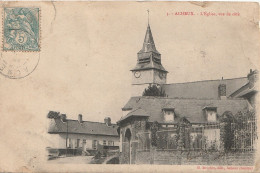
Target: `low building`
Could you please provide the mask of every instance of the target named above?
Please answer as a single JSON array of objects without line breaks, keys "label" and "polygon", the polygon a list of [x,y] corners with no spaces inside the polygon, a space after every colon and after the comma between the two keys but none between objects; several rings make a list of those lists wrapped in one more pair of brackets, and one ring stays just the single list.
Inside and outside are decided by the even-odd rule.
[{"label": "low building", "polygon": [[48,132],[51,136],[51,144],[50,148],[59,149],[60,151],[67,152],[63,149],[76,149],[84,152],[89,151],[97,150],[101,146],[107,146],[116,149],[119,145],[118,125],[111,123],[111,119],[108,117],[105,118],[103,123],[99,122],[83,121],[81,113],[78,116],[78,120],[67,119],[65,114],[61,114],[58,112],[50,111],[48,114],[49,124],[48,128]]}]

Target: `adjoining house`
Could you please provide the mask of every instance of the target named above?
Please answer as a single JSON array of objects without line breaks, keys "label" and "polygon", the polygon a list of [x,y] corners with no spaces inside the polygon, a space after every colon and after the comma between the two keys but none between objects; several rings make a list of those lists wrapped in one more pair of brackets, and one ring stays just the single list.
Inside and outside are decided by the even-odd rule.
[{"label": "adjoining house", "polygon": [[[242,119],[249,123],[245,127],[249,132],[249,139],[239,143],[234,142],[237,137],[243,130],[238,131],[238,121],[235,116],[255,109],[255,99],[257,91],[255,85],[258,78],[258,71],[250,71],[248,77],[214,80],[180,83],[166,84],[167,76],[167,72],[161,63],[161,54],[157,51],[149,24],[148,25],[142,49],[137,54],[138,58],[136,67],[132,70],[132,96],[122,109],[123,115],[117,123],[120,128],[120,152],[121,150],[120,162],[124,164],[135,164],[137,160],[151,158],[151,155],[145,155],[145,152],[150,150],[153,145],[157,151],[161,150],[165,151],[176,150],[193,150],[210,149],[215,150],[236,149],[240,148],[254,150],[256,147],[255,141],[256,137],[256,121],[255,117],[249,117],[252,119]],[[162,95],[160,96],[143,96],[145,89],[148,90],[152,86],[156,86]],[[229,140],[233,142],[224,142]]]},{"label": "adjoining house", "polygon": [[119,148],[119,141],[118,126],[111,123],[111,117],[106,117],[103,123],[99,122],[83,121],[81,113],[78,116],[78,120],[67,119],[65,114],[61,114],[58,112],[50,111],[47,116],[49,120],[48,132],[51,136],[52,141],[53,145],[51,145],[49,150],[54,150],[58,151],[60,155],[65,154],[71,154],[75,155],[87,153],[88,154],[94,154],[97,150],[101,148],[105,148],[114,149],[114,150]]},{"label": "adjoining house", "polygon": [[258,87],[259,89],[258,77],[258,73],[260,73],[256,70],[252,71],[254,70],[250,69],[250,72],[247,77],[248,80],[246,84],[243,85],[238,89],[231,94],[230,94],[229,98],[240,98],[248,100],[251,106],[255,107],[257,92]]}]

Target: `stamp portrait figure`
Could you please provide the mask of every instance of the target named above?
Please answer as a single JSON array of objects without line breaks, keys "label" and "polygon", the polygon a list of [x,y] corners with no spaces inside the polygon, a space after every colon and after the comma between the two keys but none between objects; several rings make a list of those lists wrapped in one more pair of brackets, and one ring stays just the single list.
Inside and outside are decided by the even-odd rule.
[{"label": "stamp portrait figure", "polygon": [[38,51],[40,50],[39,41],[39,8],[27,8],[15,7],[13,8],[5,8],[4,11],[4,36],[3,49],[6,51]]}]

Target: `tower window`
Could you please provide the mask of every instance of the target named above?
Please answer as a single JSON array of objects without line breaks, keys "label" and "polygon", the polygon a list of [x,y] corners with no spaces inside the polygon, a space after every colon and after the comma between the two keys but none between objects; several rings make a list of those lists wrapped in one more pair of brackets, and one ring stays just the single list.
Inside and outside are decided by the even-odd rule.
[{"label": "tower window", "polygon": [[139,63],[143,63],[150,62],[150,58],[142,58],[144,59],[139,59],[138,61]]},{"label": "tower window", "polygon": [[161,60],[157,58],[153,57],[153,61],[159,64],[161,64]]}]

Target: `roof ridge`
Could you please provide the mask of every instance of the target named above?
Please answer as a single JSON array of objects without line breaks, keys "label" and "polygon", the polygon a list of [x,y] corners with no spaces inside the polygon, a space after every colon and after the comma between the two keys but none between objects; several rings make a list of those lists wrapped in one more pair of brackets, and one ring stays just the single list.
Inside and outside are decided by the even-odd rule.
[{"label": "roof ridge", "polygon": [[224,81],[229,80],[239,79],[248,78],[246,77],[238,77],[236,78],[222,79],[207,80],[194,81],[188,82],[173,83],[163,84],[164,85],[179,84],[194,83],[202,82],[217,81],[222,81],[226,80]]},{"label": "roof ridge", "polygon": [[241,87],[234,91],[230,94],[229,95],[228,97],[231,98],[235,95],[243,88],[244,88],[248,87],[250,83],[248,81],[247,83],[241,86]]},{"label": "roof ridge", "polygon": [[[195,98],[179,98],[165,97],[149,96],[135,96],[130,98],[134,98],[147,99],[167,99],[182,100],[218,100],[223,101],[223,98],[222,100],[220,99],[211,99]],[[236,98],[229,98],[227,99],[225,100],[244,100],[246,99]]]},{"label": "roof ridge", "polygon": [[[96,123],[103,124],[107,124],[103,122],[87,121],[81,121],[84,122]],[[73,119],[66,119],[69,121],[77,121],[79,120]],[[111,125],[116,125],[116,123],[111,123]]]}]

